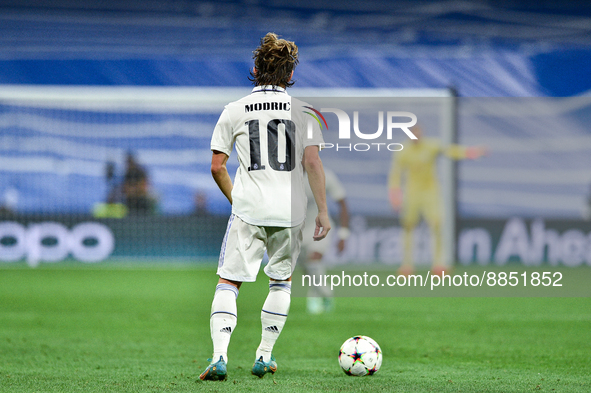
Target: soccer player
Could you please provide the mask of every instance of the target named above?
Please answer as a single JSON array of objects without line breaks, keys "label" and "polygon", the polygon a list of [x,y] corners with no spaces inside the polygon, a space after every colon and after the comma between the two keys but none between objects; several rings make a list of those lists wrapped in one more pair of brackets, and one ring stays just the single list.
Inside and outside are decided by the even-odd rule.
[{"label": "soccer player", "polygon": [[[272,354],[273,347],[284,326],[290,306],[291,278],[299,254],[306,209],[306,198],[304,188],[304,167],[318,208],[313,239],[322,240],[330,229],[325,191],[325,178],[322,163],[318,155],[319,147],[323,142],[319,128],[312,124],[308,127],[309,116],[304,113],[306,104],[290,97],[285,88],[293,85],[292,76],[298,61],[298,47],[292,42],[280,38],[269,32],[261,40],[260,45],[253,53],[255,67],[251,73],[255,87],[251,94],[226,106],[219,119],[212,136],[211,147],[213,152],[211,170],[216,183],[232,205],[232,212],[223,241],[217,272],[219,279],[212,303],[210,325],[213,348],[213,361],[199,377],[203,380],[224,380],[227,376],[227,351],[231,336],[237,324],[236,301],[242,282],[255,282],[265,251],[270,259],[264,270],[269,279],[269,293],[263,305],[261,314],[262,336],[251,373],[261,378],[267,373],[276,371],[277,364]],[[240,164],[233,185],[226,168],[226,163],[235,143]]]},{"label": "soccer player", "polygon": [[[388,183],[390,203],[395,210],[401,212],[401,222],[403,229],[403,242],[404,252],[402,265],[399,270],[399,274],[408,275],[414,272],[412,251],[413,245],[413,233],[422,216],[429,226],[433,242],[433,255],[432,270],[433,274],[440,275],[445,268],[442,251],[442,242],[441,227],[443,214],[442,210],[440,193],[436,170],[437,159],[441,153],[454,160],[469,159],[477,159],[486,153],[486,149],[482,147],[467,147],[456,145],[445,147],[437,140],[422,137],[422,132],[420,126],[414,126],[411,131],[419,138],[404,146],[403,150],[394,154]],[[404,194],[402,190],[404,186]]]},{"label": "soccer player", "polygon": [[[316,205],[313,201],[313,195],[310,187],[306,187],[306,193],[308,197],[308,206],[302,246],[302,256],[304,259],[303,267],[306,273],[310,275],[322,277],[326,274],[326,268],[322,260],[331,242],[332,231],[323,241],[313,241],[314,221],[317,211]],[[341,182],[333,171],[325,167],[325,176],[326,194],[339,205],[339,228],[336,233],[339,239],[336,250],[340,253],[344,250],[346,241],[350,234],[348,209],[346,201],[346,192]],[[327,311],[331,311],[333,307],[332,301],[331,292],[326,286],[310,286],[307,299],[307,311],[311,314],[320,314]],[[332,220],[331,227],[334,227]]]}]

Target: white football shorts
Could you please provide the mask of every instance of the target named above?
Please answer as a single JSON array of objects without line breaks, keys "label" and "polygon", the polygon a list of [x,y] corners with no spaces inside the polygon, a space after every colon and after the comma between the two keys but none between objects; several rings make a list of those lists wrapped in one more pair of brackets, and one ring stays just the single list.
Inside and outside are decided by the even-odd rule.
[{"label": "white football shorts", "polygon": [[263,270],[269,278],[276,280],[285,280],[292,276],[301,247],[303,223],[295,227],[268,227],[251,225],[245,222],[233,213],[229,220],[226,232],[221,249],[217,273],[220,277],[228,280],[242,282],[255,282],[266,250],[270,260]]}]

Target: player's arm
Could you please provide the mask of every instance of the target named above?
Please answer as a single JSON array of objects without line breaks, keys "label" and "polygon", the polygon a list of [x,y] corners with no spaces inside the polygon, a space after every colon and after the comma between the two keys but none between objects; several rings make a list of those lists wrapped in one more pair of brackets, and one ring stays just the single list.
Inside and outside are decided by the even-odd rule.
[{"label": "player's arm", "polygon": [[319,146],[307,146],[304,151],[303,164],[308,176],[309,183],[318,209],[318,214],[316,218],[316,226],[313,237],[315,241],[324,239],[331,228],[328,215],[328,210],[326,200],[325,177],[322,162],[318,154],[319,150]]},{"label": "player's arm", "polygon": [[443,153],[448,157],[455,160],[470,159],[477,159],[487,154],[487,149],[482,146],[470,146],[468,147],[460,145],[453,144],[444,149]]},{"label": "player's arm", "polygon": [[232,196],[231,194],[233,186],[232,182],[226,167],[226,164],[229,157],[225,153],[218,151],[214,150],[212,155],[211,172],[214,179],[220,189],[232,205]]}]

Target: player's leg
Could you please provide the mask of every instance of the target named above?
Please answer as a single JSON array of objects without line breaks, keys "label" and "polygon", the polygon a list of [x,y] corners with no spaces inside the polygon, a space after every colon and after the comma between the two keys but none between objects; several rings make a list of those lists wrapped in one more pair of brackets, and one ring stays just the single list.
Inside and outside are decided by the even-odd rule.
[{"label": "player's leg", "polygon": [[261,313],[261,320],[262,330],[260,343],[256,350],[255,361],[252,371],[253,374],[262,377],[269,372],[274,373],[277,369],[277,364],[272,354],[273,348],[284,327],[289,312],[291,297],[291,277],[287,280],[275,280],[271,279],[269,282],[269,293],[263,305]]},{"label": "player's leg", "polygon": [[440,275],[442,271],[446,268],[443,258],[443,240],[441,231],[442,225],[442,214],[441,202],[437,193],[425,201],[429,202],[424,206],[424,217],[430,229],[432,240],[432,253],[433,251],[432,273],[435,274]]},{"label": "player's leg", "polygon": [[[320,260],[322,256],[321,253],[317,252],[314,248],[318,242],[313,242],[313,236],[315,227],[315,223],[310,213],[308,213],[306,219],[303,231],[303,236],[299,263],[305,274],[315,277],[321,273],[318,268],[317,264]],[[323,312],[321,295],[315,285],[309,285],[307,296],[307,308],[308,312],[315,314]]]},{"label": "player's leg", "polygon": [[[325,312],[324,299],[331,295],[330,294],[327,288],[322,285],[317,286],[315,285],[311,285],[308,291],[307,298],[307,311],[312,314],[319,314]],[[304,269],[307,274],[313,277],[316,277],[317,282],[323,283],[322,278],[326,273],[326,269],[322,261],[323,254],[314,250],[313,252],[308,253],[307,257],[304,263]]]},{"label": "player's leg", "polygon": [[[326,238],[320,241],[313,241],[312,238],[315,227],[315,222],[306,223],[303,233],[303,242],[302,253],[304,256],[304,271],[309,275],[317,279],[312,282],[321,283],[325,282],[321,279],[326,275],[326,267],[322,260],[323,256],[326,252],[331,241],[331,233],[328,234]],[[307,299],[307,311],[312,314],[319,314],[325,311],[329,311],[332,307],[332,301],[331,292],[328,287],[321,285],[311,285],[308,290]]]},{"label": "player's leg", "polygon": [[212,303],[210,318],[210,327],[213,346],[213,353],[212,362],[200,376],[201,380],[222,380],[226,378],[226,365],[228,361],[227,353],[231,336],[237,324],[237,311],[236,302],[241,284],[245,281],[250,282],[255,281],[264,252],[264,247],[259,228],[245,223],[239,218],[233,215],[230,218],[222,246],[217,273],[220,277],[216,289]]},{"label": "player's leg", "polygon": [[273,348],[284,327],[289,311],[291,299],[291,278],[300,250],[302,235],[302,225],[292,228],[267,228],[267,252],[269,256],[269,262],[264,270],[269,278],[269,291],[261,312],[261,322],[262,326],[261,341],[257,350],[252,372],[261,378],[267,372],[275,373],[277,365],[272,355]]},{"label": "player's leg", "polygon": [[238,296],[241,283],[220,278],[217,285],[211,309],[210,324],[211,335],[213,343],[213,360],[216,361],[221,358],[228,363],[227,351],[232,333],[235,329],[237,322],[237,313],[236,300]]},{"label": "player's leg", "polygon": [[414,269],[413,251],[414,245],[414,231],[420,220],[420,204],[418,196],[408,194],[405,200],[402,212],[401,221],[403,232],[403,261],[398,273],[404,275],[409,275],[413,273]]},{"label": "player's leg", "polygon": [[213,354],[211,363],[199,377],[203,380],[224,380],[227,376],[227,371],[226,367],[228,360],[227,352],[231,336],[237,324],[237,312],[236,301],[241,283],[220,278],[216,287],[214,298],[212,302],[210,320],[210,329],[213,346]]}]

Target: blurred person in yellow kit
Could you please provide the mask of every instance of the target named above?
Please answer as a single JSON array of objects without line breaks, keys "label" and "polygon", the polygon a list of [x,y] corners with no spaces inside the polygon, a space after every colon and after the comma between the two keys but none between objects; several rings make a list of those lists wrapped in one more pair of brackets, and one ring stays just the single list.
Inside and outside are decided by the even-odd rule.
[{"label": "blurred person in yellow kit", "polygon": [[423,137],[421,128],[417,125],[411,129],[417,138],[406,144],[402,150],[394,154],[388,182],[390,202],[395,211],[400,212],[403,231],[403,261],[398,274],[408,275],[414,272],[413,249],[413,232],[419,223],[422,216],[428,224],[432,238],[433,250],[432,274],[441,275],[446,268],[443,260],[441,227],[443,220],[443,215],[439,183],[437,176],[437,158],[442,154],[453,160],[476,159],[486,154],[486,149],[482,147],[469,147],[458,145],[444,146],[439,140]]}]

